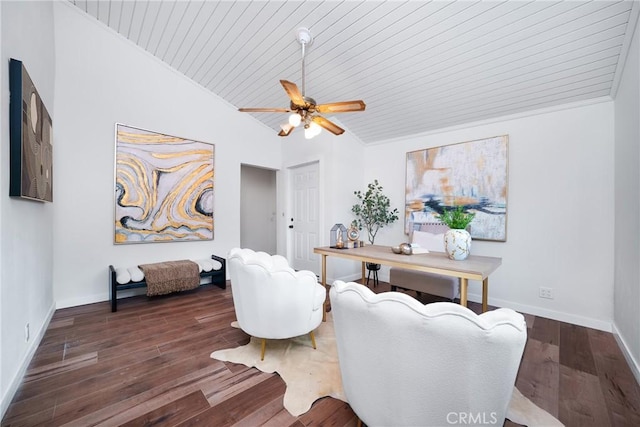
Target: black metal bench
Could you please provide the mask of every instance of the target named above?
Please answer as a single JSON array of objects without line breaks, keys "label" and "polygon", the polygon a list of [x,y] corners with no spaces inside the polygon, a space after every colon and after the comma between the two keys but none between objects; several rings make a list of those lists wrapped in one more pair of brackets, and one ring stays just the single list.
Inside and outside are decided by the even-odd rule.
[{"label": "black metal bench", "polygon": [[[122,290],[145,287],[147,286],[146,280],[133,281],[123,284],[119,284],[116,279],[116,270],[113,265],[109,265],[109,285],[110,289],[111,311],[116,313],[117,309],[117,292]],[[208,271],[201,270],[200,277],[203,278],[211,277],[211,280],[210,284],[217,284],[221,289],[226,289],[226,260],[223,258],[215,255],[211,255],[211,259],[215,260],[221,263],[221,268]]]}]

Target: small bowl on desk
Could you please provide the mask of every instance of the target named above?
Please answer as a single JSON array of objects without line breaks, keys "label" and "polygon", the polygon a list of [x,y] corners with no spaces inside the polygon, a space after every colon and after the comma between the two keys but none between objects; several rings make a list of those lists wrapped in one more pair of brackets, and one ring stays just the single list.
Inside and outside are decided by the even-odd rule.
[{"label": "small bowl on desk", "polygon": [[412,248],[410,244],[408,243],[404,243],[400,245],[401,253],[405,255],[412,255]]},{"label": "small bowl on desk", "polygon": [[393,253],[398,254],[411,255],[412,253],[412,248],[410,244],[408,243],[401,243],[400,245],[392,246],[391,249]]}]

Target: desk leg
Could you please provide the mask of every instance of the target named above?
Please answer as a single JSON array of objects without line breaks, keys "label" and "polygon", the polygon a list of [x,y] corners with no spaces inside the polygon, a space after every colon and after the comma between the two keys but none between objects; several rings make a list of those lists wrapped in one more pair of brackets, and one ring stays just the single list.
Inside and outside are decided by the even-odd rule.
[{"label": "desk leg", "polygon": [[483,280],[482,285],[482,311],[483,313],[487,311],[488,309],[488,277]]},{"label": "desk leg", "polygon": [[361,284],[365,285],[365,262],[362,262],[361,265]]},{"label": "desk leg", "polygon": [[[326,292],[327,289],[326,280],[326,263],[327,255],[322,254],[322,281],[321,283],[324,287]],[[328,297],[329,296],[327,296],[324,303],[323,312],[323,322],[326,322],[327,305]]]},{"label": "desk leg", "polygon": [[460,278],[460,305],[467,307],[467,299],[468,279],[466,278]]}]

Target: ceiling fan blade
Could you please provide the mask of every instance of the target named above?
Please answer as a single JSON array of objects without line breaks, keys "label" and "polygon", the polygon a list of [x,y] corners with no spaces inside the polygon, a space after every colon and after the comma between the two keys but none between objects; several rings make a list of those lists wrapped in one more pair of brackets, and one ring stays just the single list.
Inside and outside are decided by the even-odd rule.
[{"label": "ceiling fan blade", "polygon": [[314,116],[312,119],[314,123],[318,124],[318,125],[332,133],[336,135],[340,135],[344,133],[344,129],[341,128],[334,123],[321,116]]},{"label": "ceiling fan blade", "polygon": [[361,100],[355,100],[353,101],[349,101],[339,102],[317,105],[315,108],[316,111],[320,113],[334,113],[349,112],[364,111],[366,107],[365,103]]},{"label": "ceiling fan blade", "polygon": [[280,112],[284,113],[292,111],[286,108],[239,108],[238,110],[241,112]]},{"label": "ceiling fan blade", "polygon": [[290,124],[286,123],[286,124],[281,125],[281,130],[278,134],[278,136],[284,137],[289,135],[295,127]]},{"label": "ceiling fan blade", "polygon": [[290,98],[293,103],[298,106],[305,106],[305,101],[296,84],[292,82],[285,80],[280,80],[280,82]]}]

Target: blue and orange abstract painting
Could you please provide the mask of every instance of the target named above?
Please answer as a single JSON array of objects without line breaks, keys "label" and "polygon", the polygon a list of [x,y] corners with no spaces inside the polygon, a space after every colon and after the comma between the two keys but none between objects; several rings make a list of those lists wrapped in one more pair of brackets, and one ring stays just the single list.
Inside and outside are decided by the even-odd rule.
[{"label": "blue and orange abstract painting", "polygon": [[506,241],[508,172],[508,135],[503,135],[484,139],[419,150],[407,153],[405,201],[405,231],[408,235],[413,230],[421,230],[424,224],[437,224],[439,215],[445,210],[461,206],[466,211],[475,212],[475,218],[470,224],[468,230],[474,239],[483,240]]}]

